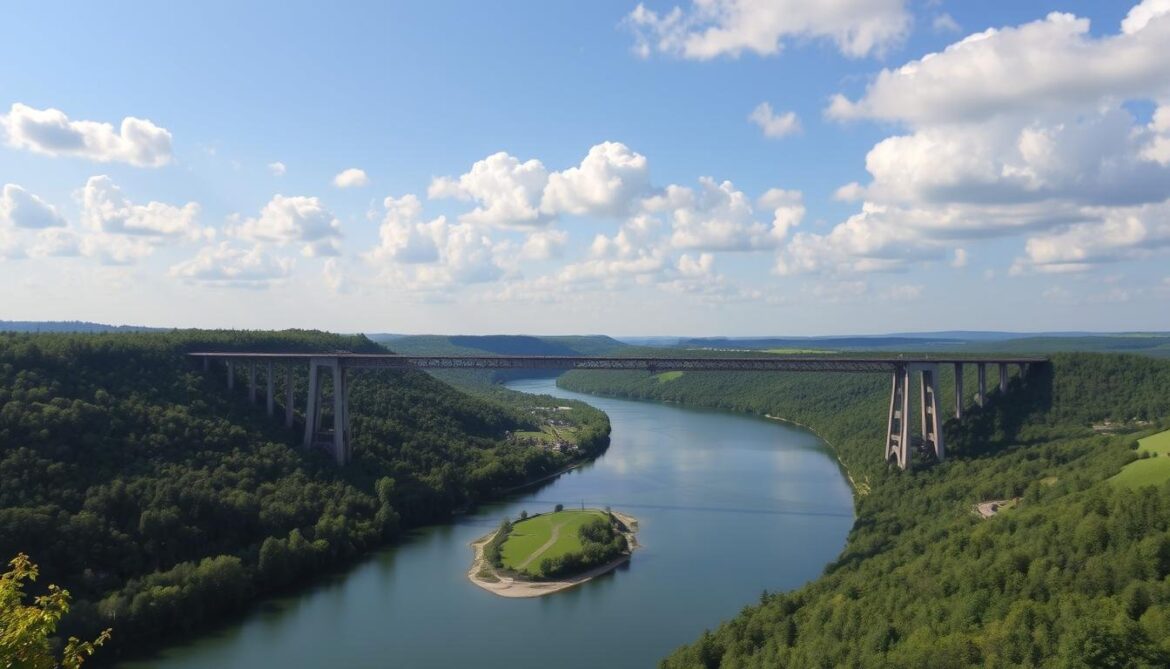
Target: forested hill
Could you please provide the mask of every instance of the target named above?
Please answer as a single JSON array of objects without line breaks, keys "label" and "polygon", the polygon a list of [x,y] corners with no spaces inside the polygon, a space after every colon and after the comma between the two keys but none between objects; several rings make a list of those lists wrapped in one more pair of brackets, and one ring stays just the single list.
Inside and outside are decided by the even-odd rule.
[{"label": "forested hill", "polygon": [[[351,399],[355,461],[340,471],[326,454],[300,450],[301,434],[266,416],[262,406],[248,406],[242,369],[233,395],[226,388],[222,368],[205,373],[183,355],[192,350],[377,352],[386,350],[364,337],[297,331],[274,333],[181,331],[163,334],[0,334],[0,556],[25,552],[41,565],[43,581],[62,584],[78,601],[63,631],[89,637],[98,628],[114,626],[116,642],[178,632],[242,606],[256,595],[297,583],[395,537],[401,528],[445,518],[454,510],[564,467],[569,457],[553,450],[526,446],[504,438],[509,431],[539,428],[529,414],[459,392],[421,372],[365,371],[353,377]],[[585,455],[597,454],[607,444],[608,424],[601,412],[579,408],[564,417],[577,423],[578,442]],[[297,375],[297,402],[303,410],[306,373]]]},{"label": "forested hill", "polygon": [[[993,390],[986,410],[972,409],[963,421],[947,421],[949,462],[907,473],[889,470],[880,458],[890,382],[884,375],[666,374],[571,372],[560,381],[567,388],[771,414],[805,423],[825,437],[857,482],[857,519],[844,551],[819,580],[793,592],[769,594],[728,622],[668,657],[665,667],[1170,667],[1170,482],[1133,491],[1106,480],[1134,457],[1135,438],[1167,427],[1170,408],[1170,362],[1125,355],[1060,354],[1022,385],[1013,377],[1009,398]],[[1007,499],[1009,508],[986,520],[974,513],[976,502]],[[943,402],[949,413],[951,396],[944,391]],[[941,388],[953,385],[947,373]]]}]

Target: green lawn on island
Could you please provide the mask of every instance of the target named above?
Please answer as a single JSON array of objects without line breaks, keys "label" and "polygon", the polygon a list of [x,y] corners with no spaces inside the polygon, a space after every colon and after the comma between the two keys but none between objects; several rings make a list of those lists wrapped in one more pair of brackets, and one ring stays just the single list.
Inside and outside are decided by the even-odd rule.
[{"label": "green lawn on island", "polygon": [[[555,557],[583,549],[577,530],[588,521],[594,518],[605,518],[607,514],[597,509],[580,509],[546,513],[514,523],[512,531],[504,543],[501,550],[504,568],[540,577],[540,562],[546,558]],[[557,540],[548,546],[549,541],[553,536],[555,529]]]},{"label": "green lawn on island", "polygon": [[1170,429],[1139,440],[1139,455],[1143,452],[1149,452],[1152,456],[1147,459],[1140,459],[1127,465],[1116,475],[1110,479],[1116,483],[1134,489],[1149,485],[1158,485],[1170,479]]}]

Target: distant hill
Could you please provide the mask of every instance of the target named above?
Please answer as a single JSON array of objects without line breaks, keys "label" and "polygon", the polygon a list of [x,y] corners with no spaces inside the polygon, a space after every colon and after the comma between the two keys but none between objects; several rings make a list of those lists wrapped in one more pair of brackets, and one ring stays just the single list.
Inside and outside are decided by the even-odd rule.
[{"label": "distant hill", "polygon": [[124,325],[113,325],[83,321],[16,321],[0,320],[0,331],[11,332],[51,332],[74,333],[121,332],[169,332],[172,328],[155,328],[142,326]]},{"label": "distant hill", "polygon": [[1170,333],[1043,333],[1039,334],[992,332],[949,331],[934,333],[911,333],[887,335],[832,336],[828,337],[691,338],[679,340],[678,347],[693,349],[752,350],[769,350],[799,352],[824,351],[829,352],[848,351],[951,352],[977,353],[998,352],[1028,353],[1087,352],[1116,352],[1133,353],[1157,357],[1170,357]]}]

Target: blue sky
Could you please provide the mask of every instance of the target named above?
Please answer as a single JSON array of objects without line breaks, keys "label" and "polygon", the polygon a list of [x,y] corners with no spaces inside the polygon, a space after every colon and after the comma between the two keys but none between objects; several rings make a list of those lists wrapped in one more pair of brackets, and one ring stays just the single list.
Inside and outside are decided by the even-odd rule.
[{"label": "blue sky", "polygon": [[213,3],[175,5],[17,2],[6,5],[0,35],[0,267],[10,287],[0,293],[0,319],[60,319],[207,327],[304,327],[375,332],[500,332],[728,335],[845,333],[943,329],[1170,330],[1170,66],[1161,52],[1170,38],[1170,3],[844,1],[833,7],[790,0],[708,0],[701,2],[477,3]]}]

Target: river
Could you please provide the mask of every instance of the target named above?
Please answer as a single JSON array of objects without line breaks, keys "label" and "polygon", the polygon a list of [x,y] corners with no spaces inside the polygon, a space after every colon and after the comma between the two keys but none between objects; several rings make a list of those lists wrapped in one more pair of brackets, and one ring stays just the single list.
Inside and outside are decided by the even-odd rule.
[{"label": "river", "polygon": [[[510,382],[512,389],[584,400],[608,413],[613,427],[610,449],[600,458],[536,490],[479,509],[448,524],[414,531],[406,541],[374,554],[353,568],[290,596],[268,600],[239,619],[149,657],[118,665],[127,668],[277,667],[534,668],[654,667],[663,656],[757,601],[762,591],[790,590],[816,577],[842,549],[853,519],[852,493],[836,462],[820,440],[806,431],[765,419],[656,403],[596,397],[558,389],[551,378]],[[550,509],[557,503],[614,508],[639,518],[639,548],[629,563],[614,572],[572,590],[535,599],[504,599],[472,585],[465,576],[472,558],[470,542],[494,529],[502,517]]]}]

